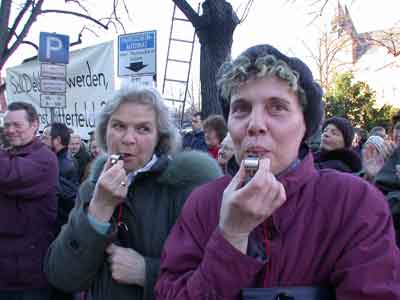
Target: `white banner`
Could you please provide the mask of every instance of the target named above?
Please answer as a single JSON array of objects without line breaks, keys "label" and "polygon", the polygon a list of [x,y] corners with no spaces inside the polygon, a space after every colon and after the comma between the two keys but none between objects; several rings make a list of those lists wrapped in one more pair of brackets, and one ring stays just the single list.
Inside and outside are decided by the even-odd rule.
[{"label": "white banner", "polygon": [[[100,111],[102,107],[111,97],[114,91],[114,64],[113,41],[74,51],[70,53],[70,61],[67,66],[66,89],[66,99],[67,107],[64,109],[55,109],[55,121],[65,123],[68,127],[72,128],[84,138],[88,138],[88,132],[95,129],[95,115]],[[40,115],[41,128],[47,125],[51,122],[50,113],[50,109],[40,108],[40,63],[37,61],[32,61],[16,67],[8,68],[6,73],[7,99],[8,103],[18,101],[22,101],[32,103],[38,111]]]}]

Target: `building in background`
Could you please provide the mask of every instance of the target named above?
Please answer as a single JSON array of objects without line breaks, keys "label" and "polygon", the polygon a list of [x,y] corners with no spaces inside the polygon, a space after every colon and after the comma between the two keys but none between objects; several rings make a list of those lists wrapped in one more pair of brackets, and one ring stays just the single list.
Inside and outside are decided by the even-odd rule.
[{"label": "building in background", "polygon": [[[337,65],[336,72],[351,71],[353,72],[355,80],[367,82],[372,89],[376,91],[376,97],[378,105],[389,104],[400,108],[400,27],[389,28],[377,31],[358,33],[347,6],[343,7],[338,0],[338,4],[335,15],[331,22],[332,28],[332,33],[337,39],[342,41],[342,48],[337,56]],[[371,18],[373,22],[373,16]]]}]

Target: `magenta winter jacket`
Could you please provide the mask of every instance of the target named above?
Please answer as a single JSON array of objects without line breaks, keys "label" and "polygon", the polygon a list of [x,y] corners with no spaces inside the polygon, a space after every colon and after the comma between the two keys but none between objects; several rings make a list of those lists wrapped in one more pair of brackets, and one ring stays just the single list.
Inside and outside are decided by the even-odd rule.
[{"label": "magenta winter jacket", "polygon": [[240,299],[240,289],[248,287],[262,287],[265,273],[267,273],[268,286],[328,285],[335,288],[337,300],[400,300],[400,253],[395,244],[394,230],[388,206],[382,194],[370,184],[355,176],[327,169],[318,171],[314,168],[312,156],[308,155],[297,168],[279,179],[284,185],[288,198],[286,202],[273,216],[273,229],[270,233],[270,247],[271,255],[267,258],[263,252],[263,234],[259,227],[250,235],[248,255],[244,255],[231,246],[222,236],[217,227],[223,190],[230,182],[230,177],[223,177],[200,187],[193,192],[186,203],[182,213],[166,242],[162,256],[160,276],[156,287],[157,299],[164,300]]},{"label": "magenta winter jacket", "polygon": [[56,190],[58,182],[58,163],[55,154],[44,144],[37,139],[31,143],[22,147],[12,153],[0,150],[0,291],[12,291],[29,290],[48,286],[43,270],[43,259],[50,244],[54,237],[57,212],[57,203]]}]

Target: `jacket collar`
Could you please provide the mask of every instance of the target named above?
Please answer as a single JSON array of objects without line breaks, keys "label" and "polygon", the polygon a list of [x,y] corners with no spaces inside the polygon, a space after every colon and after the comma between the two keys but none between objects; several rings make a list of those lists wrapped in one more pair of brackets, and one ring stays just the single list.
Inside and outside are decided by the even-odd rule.
[{"label": "jacket collar", "polygon": [[58,152],[56,154],[58,158],[63,158],[69,156],[68,149],[69,148],[65,147]]},{"label": "jacket collar", "polygon": [[31,153],[31,152],[40,148],[44,146],[44,145],[36,136],[31,142],[23,146],[18,147],[10,149],[10,153],[14,155],[25,155]]},{"label": "jacket collar", "polygon": [[309,151],[306,155],[296,167],[292,169],[280,176],[278,176],[278,180],[282,183],[285,189],[287,199],[285,203],[280,207],[272,217],[273,219],[273,223],[278,232],[284,231],[287,226],[292,222],[295,215],[302,199],[294,195],[300,191],[311,179],[313,177],[318,175],[318,171],[314,168],[314,162],[312,154]]}]

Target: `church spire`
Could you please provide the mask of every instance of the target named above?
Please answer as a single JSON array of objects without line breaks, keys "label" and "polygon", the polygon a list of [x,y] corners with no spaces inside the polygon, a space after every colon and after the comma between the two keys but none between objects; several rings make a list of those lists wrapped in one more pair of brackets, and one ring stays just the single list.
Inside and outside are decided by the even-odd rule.
[{"label": "church spire", "polygon": [[344,27],[345,16],[345,12],[339,0],[337,2],[337,6],[335,10],[335,14],[331,22],[331,28],[332,32],[337,32],[339,36],[340,36],[343,31]]}]

